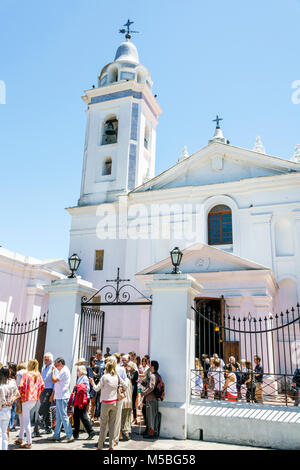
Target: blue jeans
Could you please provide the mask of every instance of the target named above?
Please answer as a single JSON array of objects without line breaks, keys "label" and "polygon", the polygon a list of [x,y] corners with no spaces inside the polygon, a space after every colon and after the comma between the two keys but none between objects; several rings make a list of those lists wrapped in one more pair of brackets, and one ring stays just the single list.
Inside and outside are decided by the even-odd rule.
[{"label": "blue jeans", "polygon": [[66,438],[71,438],[73,434],[71,425],[69,419],[67,415],[67,405],[69,400],[67,399],[56,399],[56,424],[53,437],[58,439],[60,436],[61,428],[63,424],[66,435]]},{"label": "blue jeans", "polygon": [[100,391],[96,393],[96,402],[95,413],[94,417],[99,419],[100,418],[101,410],[100,393],[101,393]]},{"label": "blue jeans", "polygon": [[9,423],[9,428],[13,428],[14,426],[15,417],[16,413],[16,406],[17,404],[18,403],[14,402],[11,409],[11,415]]}]

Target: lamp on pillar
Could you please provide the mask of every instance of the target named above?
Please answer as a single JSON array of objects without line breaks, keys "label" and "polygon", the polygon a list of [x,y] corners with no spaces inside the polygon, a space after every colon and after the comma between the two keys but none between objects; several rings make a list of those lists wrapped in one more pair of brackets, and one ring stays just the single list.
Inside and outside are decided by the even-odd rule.
[{"label": "lamp on pillar", "polygon": [[175,247],[170,253],[172,263],[174,267],[172,274],[179,274],[182,272],[178,270],[179,265],[180,265],[183,254],[178,247]]},{"label": "lamp on pillar", "polygon": [[67,277],[71,278],[75,278],[76,277],[74,273],[76,272],[81,262],[81,260],[77,254],[75,253],[70,257],[68,258],[68,262],[71,272],[71,274]]}]

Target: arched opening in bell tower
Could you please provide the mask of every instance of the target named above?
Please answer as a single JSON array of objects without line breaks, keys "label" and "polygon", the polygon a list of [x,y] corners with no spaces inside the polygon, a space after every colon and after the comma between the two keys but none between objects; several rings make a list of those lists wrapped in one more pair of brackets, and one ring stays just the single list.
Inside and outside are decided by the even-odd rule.
[{"label": "arched opening in bell tower", "polygon": [[118,133],[118,121],[115,115],[109,116],[104,122],[103,126],[102,139],[101,144],[104,145],[112,144],[117,143]]}]

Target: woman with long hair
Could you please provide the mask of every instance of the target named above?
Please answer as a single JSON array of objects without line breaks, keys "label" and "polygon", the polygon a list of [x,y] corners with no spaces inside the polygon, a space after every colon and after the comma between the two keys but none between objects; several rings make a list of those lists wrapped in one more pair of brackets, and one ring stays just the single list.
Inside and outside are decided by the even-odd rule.
[{"label": "woman with long hair", "polygon": [[89,380],[94,390],[97,392],[101,390],[101,413],[100,430],[98,444],[98,450],[102,450],[107,434],[107,423],[109,430],[109,449],[113,451],[113,445],[115,434],[115,425],[117,412],[118,392],[119,388],[127,389],[127,384],[117,375],[115,362],[109,360],[106,364],[104,373],[101,378],[97,386],[91,377]]},{"label": "woman with long hair", "polygon": [[201,398],[203,390],[203,377],[204,379],[203,367],[200,362],[199,358],[195,358],[195,393],[197,397]]},{"label": "woman with long hair", "polygon": [[[36,404],[44,387],[44,382],[39,370],[38,360],[34,359],[28,361],[27,370],[23,375],[18,388],[20,393],[22,406],[22,411],[20,415],[20,431],[19,438],[15,442],[21,449],[31,449],[32,445],[32,441],[30,417],[30,411]],[[24,431],[26,434],[26,443],[23,444]]]},{"label": "woman with long hair", "polygon": [[[97,385],[100,379],[100,368],[97,364],[97,361],[96,356],[92,356],[89,361],[90,365],[86,367],[87,373],[88,378],[93,378],[94,381],[96,385]],[[96,403],[97,395],[93,388],[91,386],[90,389],[90,400],[87,407],[87,412],[90,416],[92,422],[94,422],[95,413],[96,407]]]},{"label": "woman with long hair", "polygon": [[133,419],[133,423],[131,424],[137,424],[137,412],[136,407],[138,388],[138,379],[139,377],[137,364],[133,362],[129,362],[128,366],[129,370],[129,377],[131,381],[132,387],[132,403]]},{"label": "woman with long hair", "polygon": [[[9,385],[10,385],[17,388],[16,380],[17,368],[17,364],[12,362],[8,362],[9,374]],[[16,406],[16,402],[15,400],[11,408],[11,415],[8,427],[8,434],[9,436],[9,432],[15,429],[14,422],[15,424]]]},{"label": "woman with long hair", "polygon": [[7,431],[9,422],[11,415],[11,408],[13,404],[19,395],[16,383],[9,383],[9,367],[2,367],[0,370],[0,450],[8,450],[8,436]]},{"label": "woman with long hair", "polygon": [[225,393],[226,391],[226,397],[228,401],[237,401],[238,398],[237,383],[236,371],[237,369],[233,363],[230,365],[225,367],[224,371],[225,379],[225,384],[223,390]]}]

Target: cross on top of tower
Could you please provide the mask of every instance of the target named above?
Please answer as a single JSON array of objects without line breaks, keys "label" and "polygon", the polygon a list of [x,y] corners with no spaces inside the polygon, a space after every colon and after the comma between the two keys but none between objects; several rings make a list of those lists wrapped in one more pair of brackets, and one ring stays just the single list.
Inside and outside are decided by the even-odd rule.
[{"label": "cross on top of tower", "polygon": [[[139,33],[138,31],[134,31],[130,29],[130,26],[135,22],[128,20],[126,24],[122,25],[126,27],[126,29],[120,29],[118,33],[125,34],[125,38],[129,40],[130,38],[131,40],[131,34],[134,33]],[[127,32],[126,30],[127,28]]]},{"label": "cross on top of tower", "polygon": [[217,116],[216,114],[216,119],[213,120],[213,122],[216,122],[216,128],[219,128],[220,127],[219,124],[220,121],[224,119],[223,118],[219,118],[218,114]]}]

